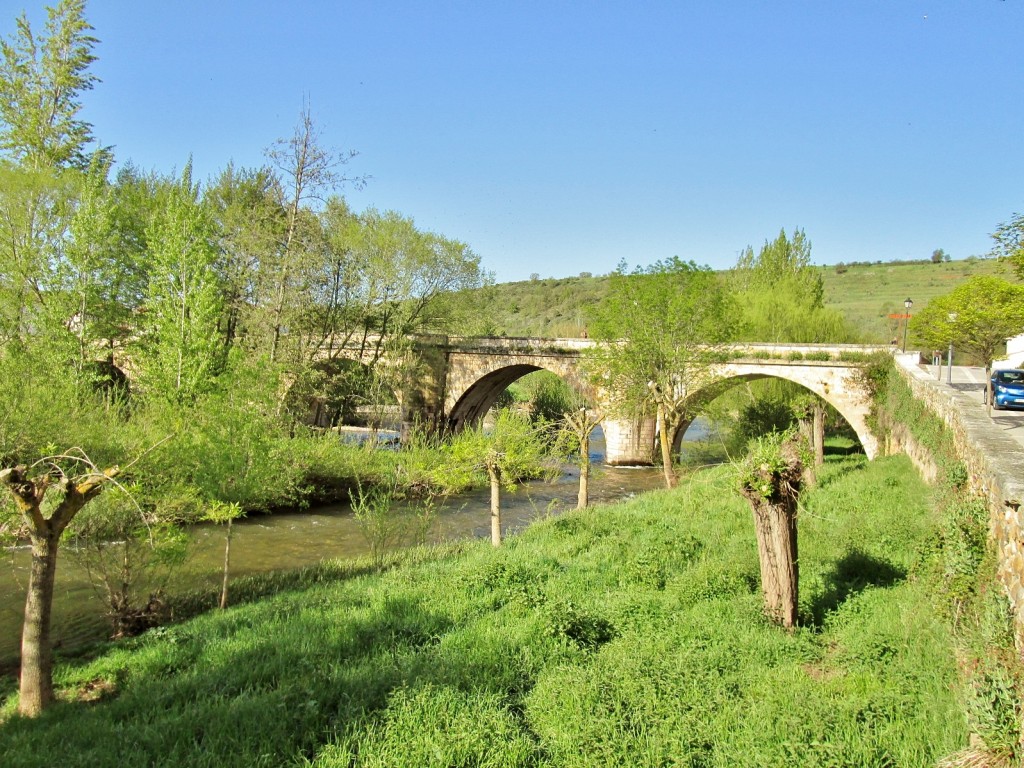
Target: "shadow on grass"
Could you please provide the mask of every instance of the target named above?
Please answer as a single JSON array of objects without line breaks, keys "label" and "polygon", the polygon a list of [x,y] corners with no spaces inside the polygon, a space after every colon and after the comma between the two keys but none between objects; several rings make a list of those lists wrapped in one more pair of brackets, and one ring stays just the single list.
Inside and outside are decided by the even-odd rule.
[{"label": "shadow on grass", "polygon": [[417,599],[389,599],[361,611],[359,616],[333,625],[323,612],[303,613],[297,599],[271,600],[237,611],[207,617],[202,623],[171,626],[132,641],[140,651],[131,667],[117,671],[110,686],[117,691],[91,706],[83,706],[74,691],[64,692],[60,702],[36,719],[14,718],[0,724],[0,753],[6,739],[30,745],[34,754],[76,754],[83,765],[193,765],[200,750],[211,755],[209,765],[255,765],[262,754],[297,755],[311,760],[338,723],[354,723],[386,707],[392,691],[403,686],[468,679],[487,688],[489,669],[463,668],[439,652],[438,645],[455,627],[452,617],[423,607]]},{"label": "shadow on grass", "polygon": [[836,610],[846,600],[869,587],[889,587],[903,580],[906,576],[906,571],[885,560],[880,559],[857,549],[852,549],[836,562],[831,572],[825,576],[825,584],[823,592],[811,601],[809,623],[813,627],[819,628],[823,626],[828,615]]}]

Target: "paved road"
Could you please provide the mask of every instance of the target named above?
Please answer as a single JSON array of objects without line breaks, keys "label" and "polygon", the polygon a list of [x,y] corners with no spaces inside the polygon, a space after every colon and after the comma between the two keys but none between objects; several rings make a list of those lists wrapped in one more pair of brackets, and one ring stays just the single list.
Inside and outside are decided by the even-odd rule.
[{"label": "paved road", "polygon": [[[967,394],[978,403],[979,407],[984,408],[985,372],[982,367],[954,366],[952,370],[952,388]],[[1016,440],[1020,445],[1024,446],[1024,409],[1020,410],[991,410],[991,416],[994,425]],[[937,378],[937,370],[934,366],[926,365],[920,365],[921,369],[932,376]],[[946,386],[950,386],[947,382],[947,370],[944,366],[941,371],[941,382]]]}]

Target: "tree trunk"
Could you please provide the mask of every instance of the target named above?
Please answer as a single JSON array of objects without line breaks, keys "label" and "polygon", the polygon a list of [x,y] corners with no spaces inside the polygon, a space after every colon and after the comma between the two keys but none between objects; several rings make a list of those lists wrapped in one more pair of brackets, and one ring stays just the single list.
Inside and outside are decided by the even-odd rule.
[{"label": "tree trunk", "polygon": [[761,580],[766,612],[770,618],[788,628],[795,625],[797,618],[798,596],[798,562],[795,497],[790,497],[777,503],[769,502],[752,503],[754,519],[758,542]]},{"label": "tree trunk", "polygon": [[47,519],[40,510],[51,482],[48,475],[31,479],[24,465],[0,470],[0,483],[8,488],[19,512],[28,527],[32,546],[32,558],[26,599],[22,638],[19,713],[28,716],[38,715],[53,699],[52,666],[52,649],[50,645],[50,627],[59,541],[66,527],[86,503],[97,495],[106,481],[117,476],[121,470],[116,466],[99,473],[92,473],[76,482],[65,478],[57,484],[64,492],[64,496]]},{"label": "tree trunk", "polygon": [[490,481],[490,500],[491,534],[492,544],[496,547],[501,545],[502,541],[501,521],[500,512],[500,471],[497,467],[489,465],[487,468]]},{"label": "tree trunk", "polygon": [[587,507],[589,503],[589,480],[591,469],[589,454],[589,434],[581,435],[580,448],[580,476],[577,509],[583,509]]},{"label": "tree trunk", "polygon": [[[798,420],[800,436],[806,443],[811,454],[815,452],[815,426],[813,419],[809,419],[805,417]],[[802,479],[807,488],[816,486],[816,474],[813,462],[810,467],[805,467]]]},{"label": "tree trunk", "polygon": [[769,618],[788,628],[794,626],[797,620],[798,593],[797,506],[804,471],[796,443],[788,442],[779,446],[779,457],[784,460],[781,468],[773,469],[773,463],[766,462],[754,467],[753,478],[741,487],[741,492],[751,505],[758,544],[761,580],[766,612]]},{"label": "tree trunk", "polygon": [[23,715],[31,717],[38,715],[54,699],[52,679],[52,651],[50,639],[51,612],[53,599],[58,549],[58,542],[50,530],[43,535],[32,535],[32,559],[25,608],[21,650],[21,670],[19,712]]},{"label": "tree trunk", "polygon": [[813,429],[814,437],[813,441],[814,457],[814,463],[815,467],[822,466],[824,462],[824,408],[820,402],[815,402],[813,413]]},{"label": "tree trunk", "polygon": [[220,609],[224,609],[227,607],[228,593],[229,570],[231,537],[232,533],[232,519],[229,517],[227,524],[223,569],[222,587],[219,605]]},{"label": "tree trunk", "polygon": [[657,410],[657,429],[659,436],[666,487],[670,489],[676,487],[676,477],[672,466],[671,445],[667,433],[667,420],[665,417],[665,407],[659,402]]}]

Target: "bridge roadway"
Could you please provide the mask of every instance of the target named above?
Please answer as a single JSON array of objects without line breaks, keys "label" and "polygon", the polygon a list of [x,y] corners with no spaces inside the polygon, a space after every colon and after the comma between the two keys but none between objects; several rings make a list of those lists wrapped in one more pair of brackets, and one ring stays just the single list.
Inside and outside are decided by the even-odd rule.
[{"label": "bridge roadway", "polygon": [[[919,364],[917,368],[935,382],[940,387],[961,393],[966,396],[961,402],[975,405],[984,412],[988,411],[984,403],[986,380],[984,368],[971,366],[952,366],[952,384],[948,383],[948,370],[944,365],[939,372],[934,365]],[[993,430],[1012,438],[1024,449],[1024,409],[1020,410],[993,410],[988,414],[991,419],[991,425]]]}]

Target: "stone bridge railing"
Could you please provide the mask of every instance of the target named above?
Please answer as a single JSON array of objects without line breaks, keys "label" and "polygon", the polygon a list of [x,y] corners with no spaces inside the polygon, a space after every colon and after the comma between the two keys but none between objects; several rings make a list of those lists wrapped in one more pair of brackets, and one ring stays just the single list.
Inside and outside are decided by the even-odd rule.
[{"label": "stone bridge railing", "polygon": [[[915,396],[945,423],[951,434],[958,455],[967,468],[971,489],[987,500],[990,516],[990,531],[997,547],[999,578],[1005,589],[1016,616],[1018,641],[1024,637],[1024,521],[1021,514],[1021,506],[1024,501],[1024,447],[995,426],[985,406],[975,398],[940,383],[918,367],[916,353],[913,357],[897,356],[898,368]],[[930,468],[921,448],[909,439],[901,448],[911,455],[927,477]]]}]

